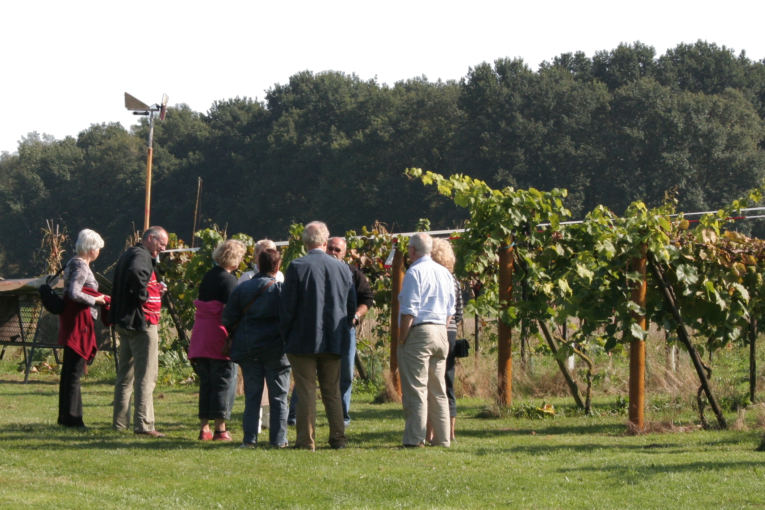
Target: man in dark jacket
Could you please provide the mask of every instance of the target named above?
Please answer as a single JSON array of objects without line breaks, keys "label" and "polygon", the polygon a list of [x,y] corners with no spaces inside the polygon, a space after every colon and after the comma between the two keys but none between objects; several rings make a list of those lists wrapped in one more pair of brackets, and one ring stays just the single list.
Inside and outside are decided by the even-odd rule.
[{"label": "man in dark jacket", "polygon": [[113,416],[113,429],[126,430],[130,424],[129,412],[131,395],[135,393],[133,428],[135,433],[157,437],[165,437],[154,428],[153,392],[158,376],[158,325],[161,306],[161,299],[164,289],[156,277],[154,269],[156,256],[166,247],[168,240],[167,232],[161,227],[151,227],[144,232],[140,243],[127,249],[120,258],[115,268],[109,321],[114,324],[120,339],[119,353],[120,365],[115,388]]},{"label": "man in dark jacket", "polygon": [[317,374],[330,429],[329,445],[337,450],[346,446],[340,390],[340,356],[343,344],[349,342],[351,319],[356,311],[356,303],[351,274],[347,265],[326,254],[329,233],[325,223],[311,222],[305,228],[302,239],[309,254],[291,262],[287,270],[282,288],[280,315],[280,331],[286,345],[285,350],[293,370],[295,382],[295,392],[298,396],[296,448],[315,450],[316,388]]},{"label": "man in dark jacket", "polygon": [[[350,334],[348,341],[343,343],[341,349],[340,388],[343,410],[344,426],[348,427],[351,421],[349,413],[356,356],[356,329],[361,319],[374,304],[374,292],[370,287],[368,279],[356,265],[348,264],[351,274],[356,297],[357,307],[351,323]],[[327,253],[340,261],[344,260],[347,249],[347,245],[345,239],[341,237],[333,237],[328,240]],[[288,423],[294,426],[296,419],[296,410],[299,399],[293,392],[289,410]]]}]

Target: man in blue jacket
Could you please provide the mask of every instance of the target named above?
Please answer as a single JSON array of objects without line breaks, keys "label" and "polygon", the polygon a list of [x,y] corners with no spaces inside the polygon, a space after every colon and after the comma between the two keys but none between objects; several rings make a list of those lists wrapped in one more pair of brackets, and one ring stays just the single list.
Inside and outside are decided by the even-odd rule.
[{"label": "man in blue jacket", "polygon": [[280,330],[295,381],[295,392],[298,396],[296,448],[315,450],[316,390],[317,375],[330,430],[329,445],[336,449],[345,448],[347,441],[345,434],[340,389],[341,345],[349,343],[351,321],[356,311],[356,302],[352,279],[348,266],[325,253],[330,232],[323,222],[311,222],[304,228],[303,241],[308,254],[291,262],[287,270],[282,288],[280,315]]}]

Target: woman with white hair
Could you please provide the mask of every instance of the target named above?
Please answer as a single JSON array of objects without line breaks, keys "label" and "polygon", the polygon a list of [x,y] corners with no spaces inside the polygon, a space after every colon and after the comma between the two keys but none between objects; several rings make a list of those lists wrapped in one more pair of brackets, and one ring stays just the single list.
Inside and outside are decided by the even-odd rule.
[{"label": "woman with white hair", "polygon": [[[226,429],[226,421],[230,419],[231,408],[228,397],[235,382],[235,366],[228,356],[224,356],[221,352],[228,335],[227,330],[221,325],[221,318],[224,308],[237,284],[237,278],[231,273],[238,268],[245,255],[246,247],[240,240],[227,240],[216,247],[212,255],[217,265],[207,272],[200,283],[198,299],[194,301],[196,309],[195,321],[190,341],[188,356],[200,381],[198,416],[200,420],[199,440],[232,441],[231,435]],[[210,430],[209,421],[214,420],[214,432]]]},{"label": "woman with white hair", "polygon": [[[455,353],[455,346],[458,331],[457,326],[463,319],[463,303],[461,287],[453,273],[456,259],[451,243],[446,239],[434,238],[431,253],[432,260],[448,269],[454,281],[455,291],[455,313],[447,327],[447,334],[449,345],[449,351],[446,361],[445,380],[447,397],[449,405],[451,440],[453,441],[455,437],[456,411],[456,398],[454,384],[456,362]],[[432,440],[433,430],[428,421],[427,441]]]},{"label": "woman with white hair", "polygon": [[85,370],[85,365],[94,359],[97,349],[94,326],[94,321],[98,316],[97,306],[106,306],[109,299],[98,292],[98,284],[89,266],[99,255],[104,242],[100,235],[88,228],[79,233],[75,247],[77,255],[67,262],[64,271],[64,300],[66,304],[64,311],[59,315],[59,330],[58,345],[64,347],[63,362],[60,375],[59,410],[58,424],[68,427],[84,427],[80,380]]},{"label": "woman with white hair", "polygon": [[[263,239],[256,242],[254,249],[253,261],[255,261],[252,265],[253,269],[242,274],[237,282],[241,284],[255,277],[255,275],[259,272],[258,261],[261,253],[269,249],[276,250],[277,248],[274,242],[268,239]],[[277,271],[275,278],[277,282],[284,283],[284,276],[281,271]]]}]

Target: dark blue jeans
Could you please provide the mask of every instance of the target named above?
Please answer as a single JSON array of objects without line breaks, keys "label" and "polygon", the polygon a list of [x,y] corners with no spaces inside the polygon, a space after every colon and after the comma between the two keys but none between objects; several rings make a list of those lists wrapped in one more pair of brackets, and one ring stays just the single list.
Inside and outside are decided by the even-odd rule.
[{"label": "dark blue jeans", "polygon": [[[356,348],[356,329],[351,327],[350,334],[350,341],[347,345],[344,341],[341,350],[340,387],[344,423],[346,427],[350,424],[351,420],[349,413],[352,391],[352,386],[354,377]],[[289,421],[295,421],[298,398],[295,392],[290,398],[289,413]]]},{"label": "dark blue jeans", "polygon": [[243,418],[244,443],[256,443],[258,438],[258,428],[260,421],[260,408],[264,385],[268,388],[270,411],[269,440],[272,445],[280,446],[287,443],[287,418],[288,410],[287,397],[290,381],[290,365],[280,343],[273,348],[266,348],[249,354],[245,357],[236,360],[242,370],[245,389],[245,408]]}]

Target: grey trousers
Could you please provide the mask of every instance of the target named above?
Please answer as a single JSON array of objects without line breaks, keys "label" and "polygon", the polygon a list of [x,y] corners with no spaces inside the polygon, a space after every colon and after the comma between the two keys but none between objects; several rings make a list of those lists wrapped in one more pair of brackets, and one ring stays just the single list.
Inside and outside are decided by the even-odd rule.
[{"label": "grey trousers", "polygon": [[434,430],[433,445],[450,447],[450,432],[449,409],[445,383],[445,367],[449,348],[446,325],[425,324],[411,329],[403,346],[399,346],[398,357],[402,391],[402,400],[406,421],[403,439],[404,445],[417,445],[425,441],[426,425],[429,418]]},{"label": "grey trousers", "polygon": [[158,330],[157,325],[150,325],[146,331],[131,331],[115,326],[120,338],[119,354],[120,365],[115,386],[113,418],[113,428],[120,430],[128,429],[130,425],[130,405],[131,395],[135,393],[133,428],[135,432],[147,432],[155,429],[155,424],[153,402],[153,391],[156,385],[158,376]]}]

